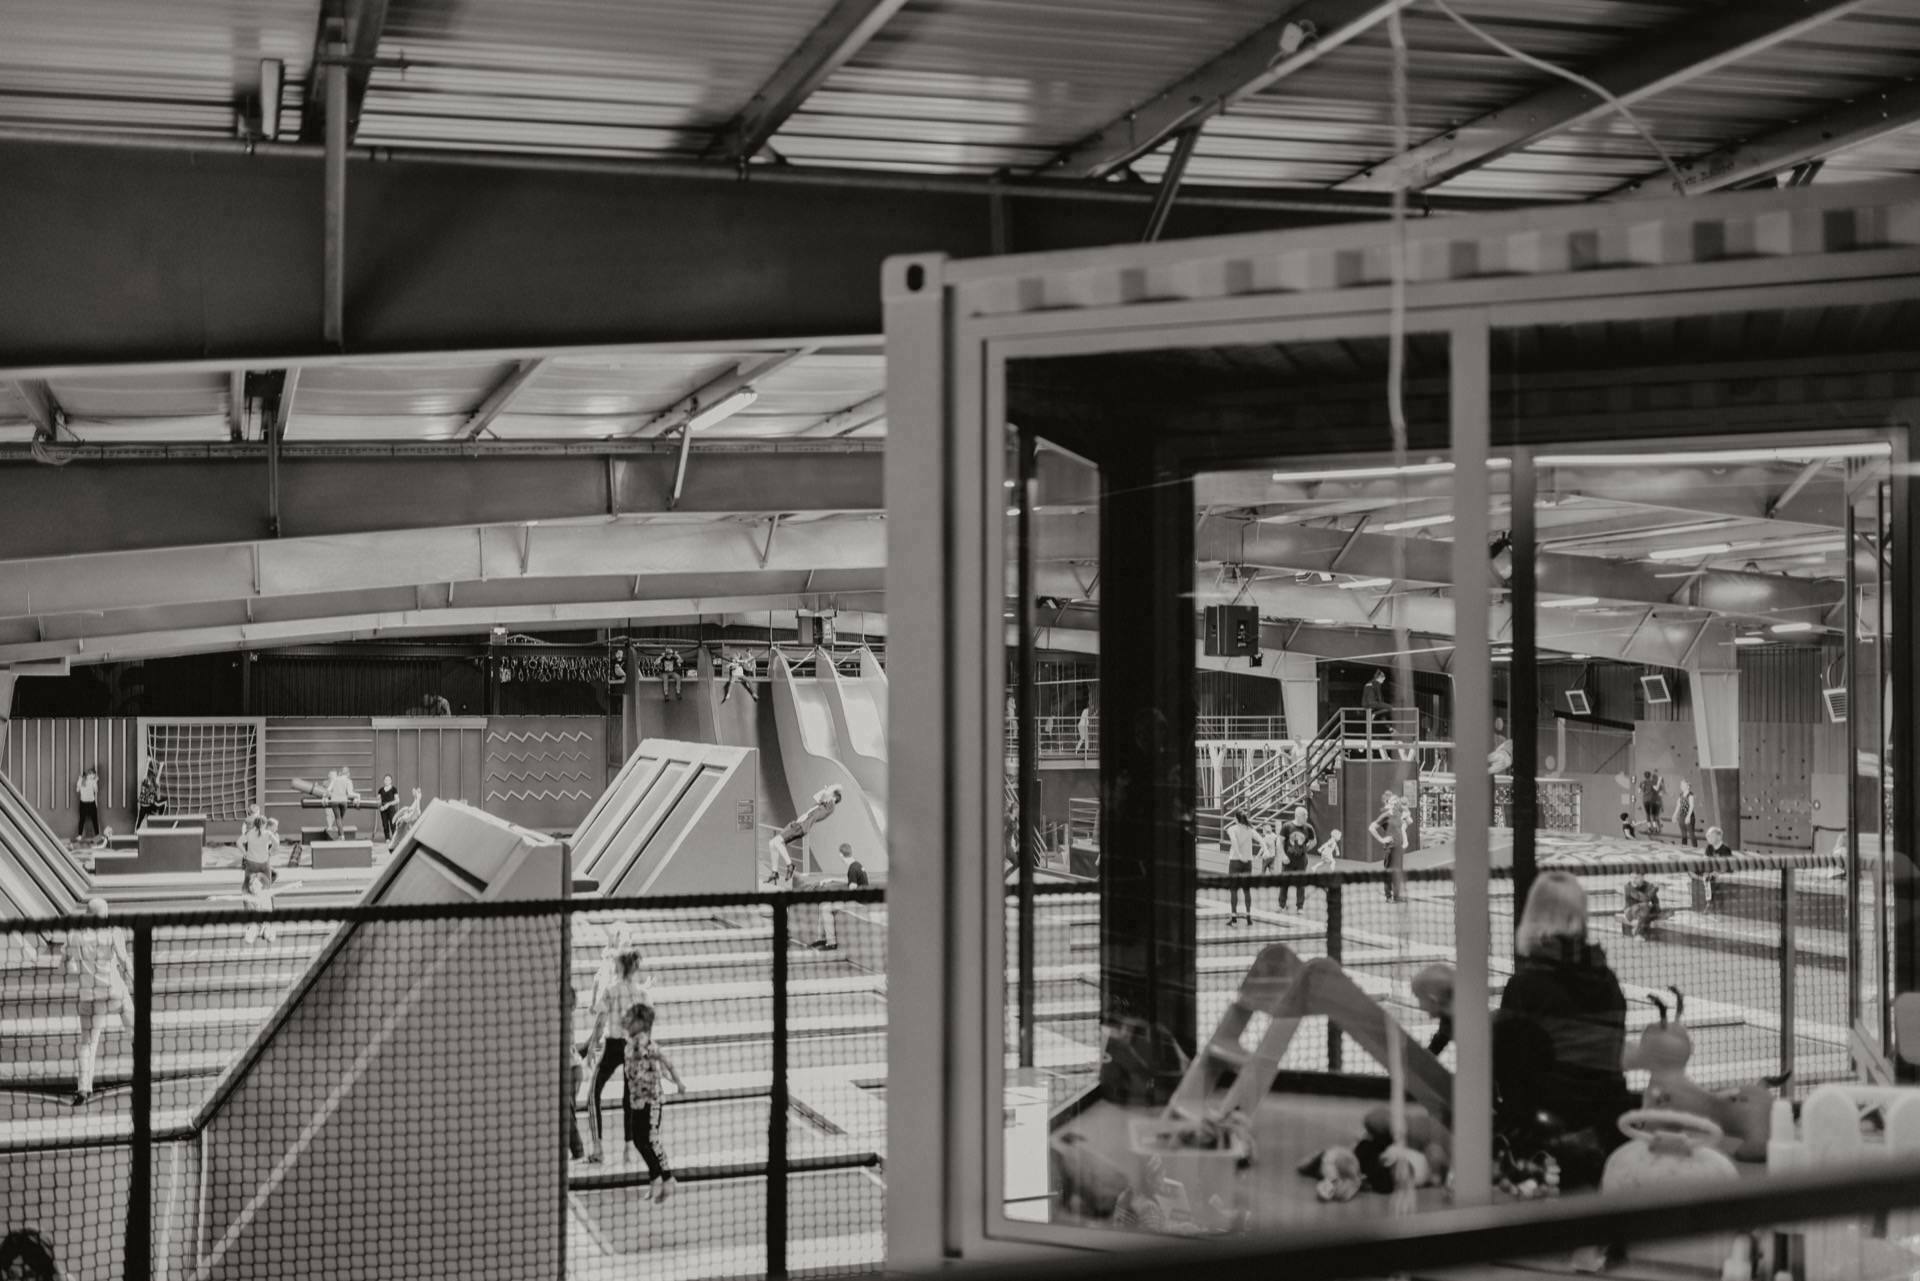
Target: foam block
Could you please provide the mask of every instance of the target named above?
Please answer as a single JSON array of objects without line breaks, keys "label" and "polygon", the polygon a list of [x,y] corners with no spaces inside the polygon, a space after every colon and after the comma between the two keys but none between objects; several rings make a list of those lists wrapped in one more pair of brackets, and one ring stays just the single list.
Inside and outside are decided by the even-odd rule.
[{"label": "foam block", "polygon": [[140,829],[137,835],[137,854],[135,858],[100,860],[96,866],[96,876],[133,873],[197,873],[201,871],[204,842],[204,828],[155,828],[150,826]]},{"label": "foam block", "polygon": [[349,840],[336,841],[321,840],[310,843],[311,865],[316,870],[332,868],[371,867],[373,862],[371,841]]}]

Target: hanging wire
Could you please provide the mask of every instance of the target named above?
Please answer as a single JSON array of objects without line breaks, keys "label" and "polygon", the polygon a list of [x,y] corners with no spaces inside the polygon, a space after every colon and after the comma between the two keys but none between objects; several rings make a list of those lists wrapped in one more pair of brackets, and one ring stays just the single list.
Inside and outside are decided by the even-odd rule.
[{"label": "hanging wire", "polygon": [[1571,82],[1603,100],[1643,138],[1673,178],[1676,191],[1685,196],[1694,194],[1670,154],[1623,101],[1596,81],[1525,52],[1503,41],[1459,13],[1445,0],[1432,0],[1433,4],[1462,29],[1506,56],[1536,69]]}]

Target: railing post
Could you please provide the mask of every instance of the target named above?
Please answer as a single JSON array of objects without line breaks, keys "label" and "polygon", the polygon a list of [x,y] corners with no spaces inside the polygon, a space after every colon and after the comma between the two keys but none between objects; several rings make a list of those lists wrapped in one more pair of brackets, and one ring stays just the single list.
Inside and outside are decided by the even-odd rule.
[{"label": "railing post", "polygon": [[788,1078],[788,962],[791,903],[786,895],[775,895],[773,908],[772,963],[772,1032],[770,1098],[767,1161],[766,1275],[781,1278],[787,1275],[787,1144],[790,1104]]},{"label": "railing post", "polygon": [[[1343,903],[1343,886],[1339,878],[1333,877],[1325,885],[1327,919],[1326,934],[1326,956],[1337,964],[1342,963]],[[1327,1036],[1328,1072],[1337,1074],[1342,1071],[1342,1035],[1337,1024],[1329,1019]]]},{"label": "railing post", "polygon": [[1795,1060],[1795,977],[1796,937],[1794,915],[1794,871],[1790,866],[1781,869],[1780,896],[1781,925],[1780,966],[1780,1073],[1785,1074],[1793,1071]]},{"label": "railing post", "polygon": [[131,1093],[132,1127],[128,1190],[129,1195],[124,1252],[124,1275],[128,1281],[145,1281],[152,1276],[151,1242],[152,1112],[152,1012],[154,965],[152,925],[134,925],[131,956],[134,1014]]}]

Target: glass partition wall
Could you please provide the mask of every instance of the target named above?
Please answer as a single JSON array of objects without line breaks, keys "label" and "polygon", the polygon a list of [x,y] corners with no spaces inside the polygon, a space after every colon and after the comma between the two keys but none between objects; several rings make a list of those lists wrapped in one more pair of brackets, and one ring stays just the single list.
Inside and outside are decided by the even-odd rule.
[{"label": "glass partition wall", "polygon": [[1833,192],[1792,194],[1827,234],[1736,264],[1709,250],[1759,235],[1735,199],[1642,210],[1624,237],[1604,210],[1410,225],[1404,312],[1391,307],[1389,229],[1363,228],[972,264],[906,259],[890,266],[892,575],[950,571],[937,600],[890,595],[936,687],[893,707],[938,747],[895,768],[945,866],[893,923],[945,951],[944,968],[895,981],[940,1007],[945,1059],[897,1025],[890,1109],[937,1109],[938,1142],[897,1158],[943,1164],[939,1181],[896,1180],[889,1240],[974,1258],[1039,1245],[1106,1248],[1126,1233],[1285,1230],[1605,1187],[1607,1160],[1666,1124],[1636,1115],[1680,1080],[1740,1097],[1710,1144],[1752,1174],[1778,1099],[1853,1112],[1868,1095],[1819,1093],[1823,1084],[1905,1080],[1893,998],[1915,990],[1910,790],[1893,785],[1915,725],[1904,399],[1917,369],[1891,321],[1920,289],[1912,251],[1874,248],[1887,211]]}]

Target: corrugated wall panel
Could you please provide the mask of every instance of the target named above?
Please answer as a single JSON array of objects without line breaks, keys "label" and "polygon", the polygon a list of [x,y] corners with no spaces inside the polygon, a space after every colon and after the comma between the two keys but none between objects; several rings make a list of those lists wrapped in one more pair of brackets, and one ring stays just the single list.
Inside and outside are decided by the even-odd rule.
[{"label": "corrugated wall panel", "polygon": [[1780,646],[1751,648],[1739,654],[1740,718],[1742,725],[1761,723],[1812,725],[1825,721],[1820,695],[1823,669],[1829,656],[1814,648]]}]

